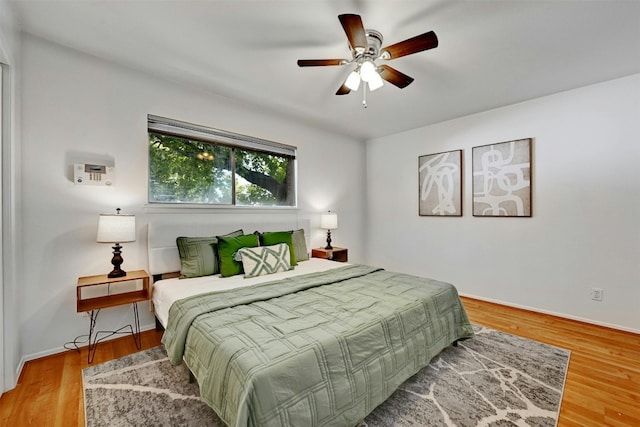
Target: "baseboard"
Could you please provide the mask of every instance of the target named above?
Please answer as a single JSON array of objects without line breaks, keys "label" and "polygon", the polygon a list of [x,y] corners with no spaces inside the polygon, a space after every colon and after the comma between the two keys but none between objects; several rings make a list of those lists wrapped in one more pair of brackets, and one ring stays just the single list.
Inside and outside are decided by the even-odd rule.
[{"label": "baseboard", "polygon": [[632,333],[636,334],[640,334],[640,330],[635,329],[619,325],[596,321],[594,320],[565,314],[528,306],[527,306],[490,298],[482,297],[470,294],[460,293],[460,296],[505,306],[543,314],[593,325]]},{"label": "baseboard", "polygon": [[[49,356],[68,351],[71,351],[63,346],[32,354],[23,356],[20,361],[16,370],[16,384],[14,384],[12,388],[15,388],[20,377],[23,368],[26,362],[37,359]],[[155,324],[141,326],[140,331],[143,332],[150,330],[155,330]],[[123,338],[123,336],[113,335],[115,336],[107,338],[102,342],[109,341],[115,339]],[[5,390],[5,392],[9,391],[10,390]]]}]

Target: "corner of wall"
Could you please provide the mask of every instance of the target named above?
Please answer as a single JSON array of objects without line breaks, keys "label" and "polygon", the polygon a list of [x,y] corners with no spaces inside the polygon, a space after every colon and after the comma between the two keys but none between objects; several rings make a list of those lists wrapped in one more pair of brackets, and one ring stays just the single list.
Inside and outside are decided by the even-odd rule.
[{"label": "corner of wall", "polygon": [[2,194],[2,266],[0,286],[0,298],[1,310],[0,329],[2,333],[0,340],[0,392],[14,388],[22,368],[18,329],[17,310],[19,286],[20,280],[18,276],[21,254],[19,242],[21,210],[18,189],[20,185],[20,90],[20,31],[10,3],[5,0],[0,0],[0,61],[3,65],[2,94],[2,141],[1,160],[2,174],[1,178]]}]

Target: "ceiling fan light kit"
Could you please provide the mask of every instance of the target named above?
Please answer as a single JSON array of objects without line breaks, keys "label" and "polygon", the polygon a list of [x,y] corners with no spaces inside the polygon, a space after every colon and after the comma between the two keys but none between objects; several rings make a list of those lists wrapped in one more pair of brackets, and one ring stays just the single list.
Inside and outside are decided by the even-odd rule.
[{"label": "ceiling fan light kit", "polygon": [[344,95],[359,89],[361,81],[363,84],[363,106],[367,108],[366,97],[367,85],[370,91],[376,90],[383,86],[385,80],[401,89],[409,85],[414,79],[385,64],[377,66],[375,60],[390,60],[437,47],[439,42],[433,30],[381,49],[383,38],[381,33],[375,30],[367,29],[365,30],[360,16],[355,14],[343,14],[338,17],[347,37],[352,55],[352,59],[322,59],[298,60],[298,66],[302,67],[317,66],[331,66],[356,64],[355,70],[351,71],[344,83],[337,91],[335,95]]}]

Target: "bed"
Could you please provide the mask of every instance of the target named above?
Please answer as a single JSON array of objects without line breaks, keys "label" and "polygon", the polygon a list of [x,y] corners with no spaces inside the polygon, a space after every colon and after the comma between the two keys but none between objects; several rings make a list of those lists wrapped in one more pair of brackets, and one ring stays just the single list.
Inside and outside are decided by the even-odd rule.
[{"label": "bed", "polygon": [[[176,277],[155,281],[151,300],[158,320],[165,328],[163,342],[172,364],[186,363],[199,385],[202,398],[228,426],[354,426],[393,393],[396,388],[423,367],[444,348],[474,334],[455,288],[450,284],[364,265],[341,263],[315,258],[296,261],[294,245],[279,243],[241,249],[234,254],[236,262],[244,262],[247,253],[282,250],[281,260],[292,259],[293,269],[246,278],[243,274],[222,277],[218,274],[180,279]],[[240,229],[234,224],[217,224],[215,233],[198,225],[165,225],[149,224],[149,269],[155,278],[180,270],[180,257],[175,248],[177,236],[219,236]],[[308,222],[241,225],[245,235],[257,231],[269,235],[269,230],[296,230],[305,236],[305,247],[309,248]],[[250,275],[251,264],[246,262],[245,274]],[[235,238],[219,240],[220,252],[224,242]]]}]

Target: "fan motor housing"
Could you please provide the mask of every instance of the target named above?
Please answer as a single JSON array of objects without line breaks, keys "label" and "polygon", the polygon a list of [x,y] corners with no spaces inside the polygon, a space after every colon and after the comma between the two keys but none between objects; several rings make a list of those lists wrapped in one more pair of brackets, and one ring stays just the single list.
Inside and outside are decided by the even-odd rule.
[{"label": "fan motor housing", "polygon": [[364,55],[370,56],[374,58],[378,57],[381,46],[382,46],[383,38],[382,34],[376,30],[370,29],[365,29],[368,45],[367,50]]}]

